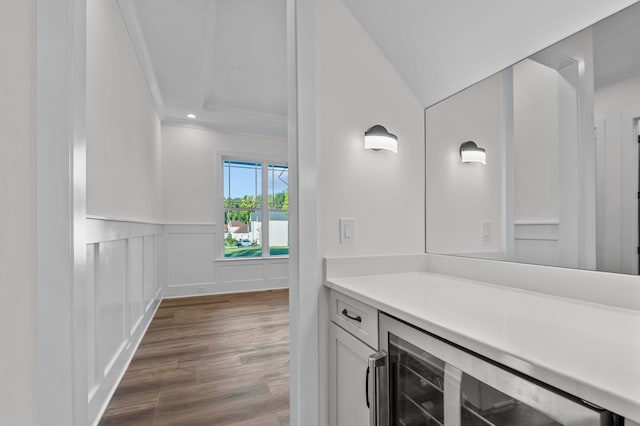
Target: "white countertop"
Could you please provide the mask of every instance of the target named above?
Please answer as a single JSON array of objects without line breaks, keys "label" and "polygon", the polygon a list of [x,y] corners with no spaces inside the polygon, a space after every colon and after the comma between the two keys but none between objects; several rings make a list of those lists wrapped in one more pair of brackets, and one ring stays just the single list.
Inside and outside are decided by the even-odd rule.
[{"label": "white countertop", "polygon": [[325,285],[396,317],[597,405],[640,423],[640,311],[570,299],[556,296],[428,272],[408,272],[362,276],[330,277],[325,280]]}]

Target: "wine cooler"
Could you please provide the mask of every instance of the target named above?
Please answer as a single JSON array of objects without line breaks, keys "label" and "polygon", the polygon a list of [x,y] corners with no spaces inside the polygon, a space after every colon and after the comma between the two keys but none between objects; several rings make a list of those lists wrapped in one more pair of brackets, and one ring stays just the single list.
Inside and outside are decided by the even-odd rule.
[{"label": "wine cooler", "polygon": [[381,313],[379,326],[380,334],[380,351],[370,358],[370,396],[373,400],[371,424],[375,426],[460,426],[614,426],[618,424],[617,416],[593,405],[539,383],[468,351]]}]

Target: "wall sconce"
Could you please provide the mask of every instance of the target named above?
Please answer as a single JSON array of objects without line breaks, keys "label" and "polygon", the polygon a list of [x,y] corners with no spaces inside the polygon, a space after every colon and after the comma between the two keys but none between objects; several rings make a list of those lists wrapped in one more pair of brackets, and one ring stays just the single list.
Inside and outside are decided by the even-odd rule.
[{"label": "wall sconce", "polygon": [[460,155],[462,163],[480,163],[486,166],[486,153],[484,148],[478,147],[476,143],[472,141],[468,141],[461,144],[460,149]]},{"label": "wall sconce", "polygon": [[396,135],[389,133],[386,128],[380,125],[374,125],[365,132],[364,141],[365,149],[376,151],[383,150],[391,151],[397,154],[397,143],[398,139]]}]

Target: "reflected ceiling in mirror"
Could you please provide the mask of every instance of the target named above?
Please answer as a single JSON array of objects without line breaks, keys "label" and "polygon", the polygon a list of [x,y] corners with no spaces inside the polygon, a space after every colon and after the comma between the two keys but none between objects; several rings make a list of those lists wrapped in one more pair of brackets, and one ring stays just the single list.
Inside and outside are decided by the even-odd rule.
[{"label": "reflected ceiling in mirror", "polygon": [[[629,7],[430,107],[425,110],[426,166],[426,230],[427,252],[631,274],[637,274],[639,261],[638,224],[640,220],[638,209],[639,181],[638,121],[640,117],[640,2]],[[486,163],[462,163],[460,155],[460,145],[470,140],[486,150]]]}]

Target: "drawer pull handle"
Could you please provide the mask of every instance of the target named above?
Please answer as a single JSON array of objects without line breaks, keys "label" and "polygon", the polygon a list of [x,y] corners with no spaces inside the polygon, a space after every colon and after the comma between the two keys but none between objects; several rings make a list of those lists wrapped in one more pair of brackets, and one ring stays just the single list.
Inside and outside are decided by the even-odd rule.
[{"label": "drawer pull handle", "polygon": [[362,322],[362,318],[359,316],[354,316],[356,317],[349,315],[347,309],[343,309],[342,311],[342,315],[343,315],[350,319],[358,322]]}]

